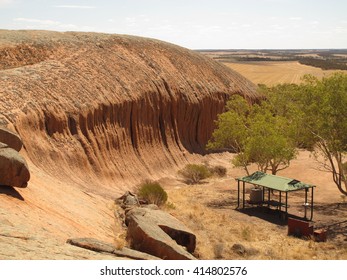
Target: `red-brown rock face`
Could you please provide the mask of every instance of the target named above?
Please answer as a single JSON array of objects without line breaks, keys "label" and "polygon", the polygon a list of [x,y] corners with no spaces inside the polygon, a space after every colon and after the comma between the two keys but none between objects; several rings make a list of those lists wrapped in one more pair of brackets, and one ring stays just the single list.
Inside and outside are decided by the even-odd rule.
[{"label": "red-brown rock face", "polygon": [[177,168],[186,163],[191,153],[203,153],[206,144],[213,130],[216,117],[223,109],[228,96],[232,94],[240,94],[250,99],[256,99],[256,94],[253,85],[241,76],[221,65],[192,51],[160,41],[128,36],[80,33],[67,33],[20,31],[0,31],[0,124],[14,126],[23,141],[25,150],[31,161],[42,170],[55,177],[86,185],[91,189],[102,186],[102,192],[112,188],[119,188],[127,182],[135,182],[148,177],[159,177],[173,168]]}]

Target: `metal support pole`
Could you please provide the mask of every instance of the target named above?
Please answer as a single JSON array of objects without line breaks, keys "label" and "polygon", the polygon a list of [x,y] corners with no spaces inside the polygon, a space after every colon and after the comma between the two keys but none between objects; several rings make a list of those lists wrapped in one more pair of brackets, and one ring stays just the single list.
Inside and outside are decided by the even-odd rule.
[{"label": "metal support pole", "polygon": [[285,203],[285,212],[287,215],[288,211],[288,192],[286,192]]},{"label": "metal support pole", "polygon": [[311,222],[313,218],[313,214],[314,202],[313,198],[314,196],[314,187],[312,187],[311,190],[311,216],[310,218]]},{"label": "metal support pole", "polygon": [[265,188],[263,185],[262,199],[262,203],[264,203],[265,199]]},{"label": "metal support pole", "polygon": [[305,196],[304,211],[304,219],[307,219],[307,205],[308,207],[307,200],[308,190],[309,189],[305,188]]},{"label": "metal support pole", "polygon": [[268,208],[270,208],[270,189],[268,189]]},{"label": "metal support pole", "polygon": [[281,203],[282,193],[283,192],[279,191],[279,210],[281,213]]},{"label": "metal support pole", "polygon": [[245,182],[243,182],[243,208],[245,208]]},{"label": "metal support pole", "polygon": [[240,206],[240,182],[241,181],[237,180],[238,191],[237,202],[238,200],[237,208],[241,207]]}]

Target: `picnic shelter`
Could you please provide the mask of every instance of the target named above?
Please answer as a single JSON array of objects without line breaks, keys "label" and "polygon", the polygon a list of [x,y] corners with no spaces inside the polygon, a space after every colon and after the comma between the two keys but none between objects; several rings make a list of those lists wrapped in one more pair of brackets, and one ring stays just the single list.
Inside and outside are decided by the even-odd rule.
[{"label": "picnic shelter", "polygon": [[[247,202],[247,205],[264,205],[268,207],[275,206],[280,212],[284,212],[287,217],[288,213],[288,193],[299,191],[304,191],[304,201],[303,205],[304,209],[304,219],[312,220],[313,219],[314,195],[314,185],[304,183],[298,180],[265,173],[257,170],[256,172],[248,176],[237,178],[238,193],[237,202],[238,200],[237,208],[240,208],[242,201],[242,208],[245,208]],[[252,185],[250,199],[246,201],[246,184]],[[275,191],[279,192],[278,201],[271,199],[271,196]],[[308,219],[307,214],[308,208],[310,211],[310,218]],[[258,196],[253,195],[255,191],[258,191]],[[282,197],[284,193],[284,199]],[[283,207],[284,211],[281,211]],[[309,192],[310,194],[310,200],[309,197]]]}]

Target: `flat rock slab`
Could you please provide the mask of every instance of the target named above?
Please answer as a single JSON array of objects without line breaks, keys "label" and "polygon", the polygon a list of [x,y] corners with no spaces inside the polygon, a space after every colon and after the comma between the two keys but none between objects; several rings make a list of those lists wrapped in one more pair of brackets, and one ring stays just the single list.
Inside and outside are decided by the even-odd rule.
[{"label": "flat rock slab", "polygon": [[125,247],[124,247],[120,250],[116,250],[112,253],[120,257],[126,257],[137,260],[161,260],[161,259],[152,255],[135,250]]},{"label": "flat rock slab", "polygon": [[0,148],[0,185],[4,185],[18,187],[27,187],[27,183],[30,178],[30,174],[28,166],[24,158],[15,150],[11,148]]},{"label": "flat rock slab", "polygon": [[69,239],[68,238],[67,243],[75,246],[89,250],[90,250],[101,253],[107,253],[115,255],[120,257],[124,257],[137,260],[160,260],[157,257],[125,247],[121,249],[117,249],[114,245],[92,238],[77,238],[75,239]]},{"label": "flat rock slab", "polygon": [[98,240],[93,238],[78,238],[74,239],[68,239],[67,242],[69,244],[80,247],[86,249],[98,252],[111,253],[113,253],[114,250],[116,250],[116,248],[114,245],[104,242]]},{"label": "flat rock slab", "polygon": [[19,135],[16,133],[7,129],[7,128],[0,127],[0,142],[1,142],[8,145],[11,148],[17,151],[18,152],[20,151],[23,145],[22,141]]},{"label": "flat rock slab", "polygon": [[154,255],[162,259],[183,260],[196,259],[190,253],[194,252],[196,244],[196,236],[183,224],[173,216],[160,210],[154,210],[146,208],[135,208],[126,213],[126,223],[128,227],[127,236],[131,243],[132,248]]}]

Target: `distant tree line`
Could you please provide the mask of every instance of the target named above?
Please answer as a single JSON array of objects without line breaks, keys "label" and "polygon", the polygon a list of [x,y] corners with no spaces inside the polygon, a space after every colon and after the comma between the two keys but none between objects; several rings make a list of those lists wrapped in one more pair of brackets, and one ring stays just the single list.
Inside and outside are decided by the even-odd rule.
[{"label": "distant tree line", "polygon": [[347,58],[336,58],[328,53],[322,53],[321,58],[309,57],[305,57],[300,55],[286,54],[281,54],[281,57],[261,56],[251,56],[248,55],[244,56],[238,56],[226,54],[220,55],[214,58],[218,60],[218,61],[227,63],[230,62],[259,62],[270,61],[274,62],[285,61],[297,61],[302,64],[319,68],[323,70],[347,70]]},{"label": "distant tree line", "polygon": [[300,58],[298,59],[299,63],[315,67],[320,68],[324,70],[347,70],[347,66],[346,61],[337,60],[333,59],[321,59],[309,57],[304,57],[306,58]]}]

